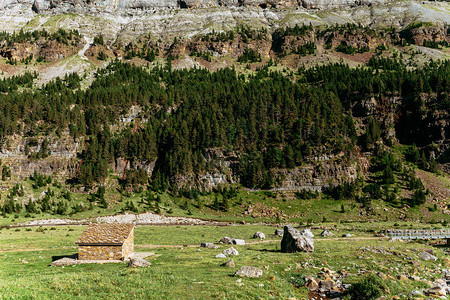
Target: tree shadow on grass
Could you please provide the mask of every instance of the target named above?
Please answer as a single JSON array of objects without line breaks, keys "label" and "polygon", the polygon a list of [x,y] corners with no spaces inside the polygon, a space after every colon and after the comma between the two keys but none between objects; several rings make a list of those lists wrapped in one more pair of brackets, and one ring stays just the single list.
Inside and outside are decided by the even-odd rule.
[{"label": "tree shadow on grass", "polygon": [[68,255],[56,256],[52,256],[52,262],[60,259],[65,258],[78,259],[78,253],[74,253],[76,254]]}]

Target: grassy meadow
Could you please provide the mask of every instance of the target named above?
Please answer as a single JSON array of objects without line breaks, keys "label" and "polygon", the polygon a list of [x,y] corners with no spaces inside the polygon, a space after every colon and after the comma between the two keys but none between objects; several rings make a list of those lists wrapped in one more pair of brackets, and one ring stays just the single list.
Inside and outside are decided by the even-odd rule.
[{"label": "grassy meadow", "polygon": [[[449,263],[443,247],[434,247],[423,242],[391,242],[386,239],[374,238],[373,231],[393,224],[359,223],[339,224],[332,230],[336,235],[331,238],[320,238],[320,230],[313,230],[315,237],[315,253],[294,253],[288,254],[279,252],[281,238],[272,236],[277,227],[260,225],[215,226],[137,226],[135,233],[135,252],[154,252],[147,259],[152,263],[151,267],[135,269],[127,267],[125,263],[115,264],[88,264],[65,267],[51,267],[50,262],[57,257],[75,254],[77,249],[74,243],[86,226],[75,226],[40,227],[1,229],[0,234],[0,299],[98,299],[112,297],[116,299],[199,299],[203,298],[224,299],[286,299],[290,298],[303,299],[308,298],[308,291],[302,287],[295,287],[292,282],[293,277],[312,275],[317,277],[323,266],[337,272],[344,270],[350,274],[342,279],[344,283],[352,283],[368,272],[381,272],[393,278],[386,281],[389,296],[406,295],[412,290],[428,287],[428,282],[441,277],[437,269]],[[237,265],[234,269],[219,266],[227,260],[214,257],[230,246],[223,245],[218,249],[199,248],[201,242],[216,242],[224,236],[246,239],[247,245],[234,247],[239,251],[239,256],[232,257]],[[262,278],[243,278],[239,280],[232,274],[243,265],[259,267],[264,271]],[[432,249],[438,258],[437,262],[422,261],[416,255],[424,249]],[[397,280],[396,275],[418,274],[423,280]],[[260,242],[251,238],[257,230],[266,233],[266,241]],[[355,237],[342,238],[343,234],[351,232]],[[408,228],[413,224],[403,223],[398,226]]]}]

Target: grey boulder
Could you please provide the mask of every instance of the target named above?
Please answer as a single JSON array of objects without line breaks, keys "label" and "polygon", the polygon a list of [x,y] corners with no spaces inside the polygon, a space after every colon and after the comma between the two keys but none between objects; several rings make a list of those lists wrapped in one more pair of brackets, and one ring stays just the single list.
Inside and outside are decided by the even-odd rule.
[{"label": "grey boulder", "polygon": [[236,245],[245,245],[245,240],[239,239],[234,239],[234,237],[231,241],[231,244]]},{"label": "grey boulder", "polygon": [[306,236],[310,238],[314,238],[314,234],[312,233],[310,229],[302,229],[301,231],[300,229],[300,234]]},{"label": "grey boulder", "polygon": [[436,261],[437,259],[437,257],[429,253],[424,251],[425,252],[421,252],[417,255],[423,260],[427,260],[425,261],[431,260]]},{"label": "grey boulder", "polygon": [[335,235],[330,231],[327,229],[325,229],[321,234],[322,237],[331,237]]},{"label": "grey boulder", "polygon": [[281,242],[281,252],[285,253],[300,252],[314,252],[314,242],[312,238],[308,236],[303,234],[299,230],[294,229],[292,225],[288,225],[284,227],[284,231],[283,238]]},{"label": "grey boulder", "polygon": [[256,232],[253,236],[254,239],[265,239],[265,234],[261,232]]},{"label": "grey boulder", "polygon": [[280,229],[276,229],[274,235],[282,237],[284,233],[284,231]]},{"label": "grey boulder", "polygon": [[231,248],[225,249],[222,253],[223,255],[228,256],[235,255],[235,256],[239,255],[238,251],[232,247]]}]

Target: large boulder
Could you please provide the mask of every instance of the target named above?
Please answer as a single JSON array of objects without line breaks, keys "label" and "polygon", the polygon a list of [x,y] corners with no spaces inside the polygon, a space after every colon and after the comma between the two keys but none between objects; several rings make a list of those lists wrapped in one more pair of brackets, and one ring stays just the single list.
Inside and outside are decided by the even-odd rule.
[{"label": "large boulder", "polygon": [[261,232],[256,232],[253,236],[253,238],[258,239],[265,239],[265,234]]},{"label": "large boulder", "polygon": [[131,258],[129,263],[129,267],[147,267],[151,265],[151,263],[144,259],[140,258]]},{"label": "large boulder", "polygon": [[284,231],[283,238],[281,242],[281,252],[285,253],[300,252],[314,252],[314,242],[312,238],[308,236],[303,234],[299,230],[294,229],[292,225],[288,225],[284,227]]},{"label": "large boulder", "polygon": [[236,270],[235,276],[245,277],[249,277],[254,278],[260,277],[263,275],[263,271],[260,269],[255,267],[247,266],[242,266],[237,272]]},{"label": "large boulder", "polygon": [[235,239],[234,237],[231,241],[231,244],[236,245],[245,245],[245,240],[239,239]]},{"label": "large boulder", "polygon": [[314,238],[314,234],[312,233],[310,229],[302,229],[301,231],[300,229],[300,234],[301,234],[308,237],[313,238]]}]

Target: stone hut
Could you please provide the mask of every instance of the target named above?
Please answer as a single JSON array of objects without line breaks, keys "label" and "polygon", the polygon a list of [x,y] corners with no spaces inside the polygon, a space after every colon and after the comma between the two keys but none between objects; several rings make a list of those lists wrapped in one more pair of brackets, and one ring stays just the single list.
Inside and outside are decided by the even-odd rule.
[{"label": "stone hut", "polygon": [[109,223],[105,224],[90,224],[75,243],[79,246],[78,260],[118,260],[129,257],[134,251],[134,232],[135,224],[129,224]]}]

